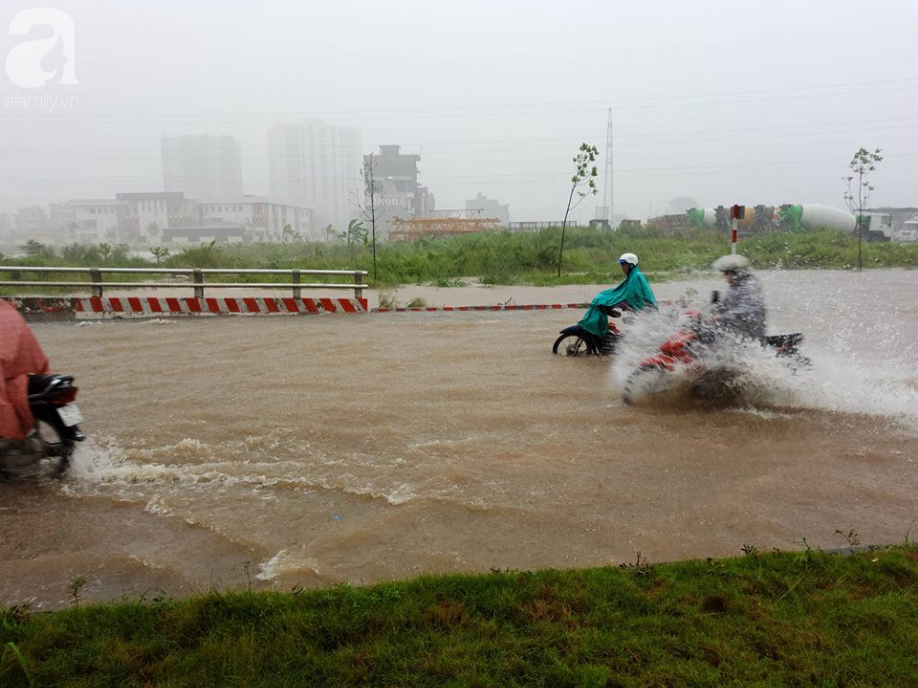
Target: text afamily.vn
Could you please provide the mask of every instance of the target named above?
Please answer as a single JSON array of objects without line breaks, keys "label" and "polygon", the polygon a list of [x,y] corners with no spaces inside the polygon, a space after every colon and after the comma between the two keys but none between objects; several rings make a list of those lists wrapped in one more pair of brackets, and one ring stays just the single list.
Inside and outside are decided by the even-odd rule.
[{"label": "text afamily.vn", "polygon": [[79,107],[79,99],[76,97],[53,97],[47,93],[37,96],[23,96],[18,93],[14,96],[10,96],[6,97],[5,104],[5,109],[27,110],[42,110],[50,113],[58,109],[75,109]]}]

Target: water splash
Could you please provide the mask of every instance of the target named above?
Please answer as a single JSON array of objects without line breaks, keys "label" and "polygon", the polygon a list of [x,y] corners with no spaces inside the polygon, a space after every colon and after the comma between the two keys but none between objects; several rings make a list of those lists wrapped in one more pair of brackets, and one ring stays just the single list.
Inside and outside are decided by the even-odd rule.
[{"label": "water splash", "polygon": [[[790,366],[791,360],[779,358],[766,348],[733,342],[706,350],[698,362],[706,369],[724,368],[730,371],[727,393],[719,400],[737,408],[768,409],[805,409],[874,416],[896,424],[910,433],[918,433],[918,380],[903,373],[911,368],[907,360],[915,345],[905,342],[903,333],[893,319],[870,331],[870,337],[876,340],[877,357],[863,356],[864,329],[852,318],[830,318],[823,314],[819,324],[828,334],[818,342],[804,340],[800,352],[813,361],[809,367]],[[657,352],[665,339],[689,322],[684,308],[676,307],[633,319],[619,348],[610,379],[611,387],[621,390],[639,368],[642,360]],[[636,389],[639,404],[644,406],[698,408],[697,371],[694,366],[682,364],[656,384],[649,383]]]}]

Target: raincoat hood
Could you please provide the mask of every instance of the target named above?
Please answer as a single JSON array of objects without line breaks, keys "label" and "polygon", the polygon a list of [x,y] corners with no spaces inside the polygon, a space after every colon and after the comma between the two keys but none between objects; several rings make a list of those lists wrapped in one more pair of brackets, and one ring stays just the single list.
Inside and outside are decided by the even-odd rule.
[{"label": "raincoat hood", "polygon": [[32,429],[34,421],[29,405],[27,388],[29,374],[46,374],[50,373],[48,360],[31,330],[23,318],[14,307],[0,298],[0,438],[16,440],[24,439]]}]

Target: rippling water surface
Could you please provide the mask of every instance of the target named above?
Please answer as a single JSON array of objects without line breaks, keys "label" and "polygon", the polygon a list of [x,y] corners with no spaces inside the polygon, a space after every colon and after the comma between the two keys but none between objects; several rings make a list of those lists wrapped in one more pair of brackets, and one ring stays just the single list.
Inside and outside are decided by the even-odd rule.
[{"label": "rippling water surface", "polygon": [[[758,393],[748,403],[706,411],[689,403],[631,408],[620,403],[620,381],[634,351],[617,361],[553,358],[549,348],[559,329],[578,320],[580,311],[208,319],[38,325],[35,329],[55,368],[77,376],[90,444],[81,448],[71,474],[62,482],[0,485],[0,603],[54,607],[68,604],[67,584],[82,575],[85,599],[185,594],[226,585],[284,589],[407,577],[421,572],[581,566],[635,561],[638,551],[649,560],[740,554],[740,547],[843,546],[852,527],[864,544],[902,541],[918,524],[918,272],[886,271],[865,273],[793,272],[764,274],[772,332],[803,331],[814,367],[799,376],[763,360],[755,371]],[[581,286],[566,290],[514,289],[516,304],[587,299],[596,289]],[[429,293],[430,303],[495,303],[507,300],[501,289]],[[716,282],[660,284],[658,297],[703,299]]]}]

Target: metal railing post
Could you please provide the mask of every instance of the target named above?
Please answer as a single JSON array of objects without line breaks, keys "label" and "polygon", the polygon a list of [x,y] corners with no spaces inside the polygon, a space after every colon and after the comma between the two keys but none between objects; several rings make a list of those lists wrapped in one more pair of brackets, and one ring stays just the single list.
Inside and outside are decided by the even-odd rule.
[{"label": "metal railing post", "polygon": [[301,275],[299,270],[293,270],[292,273],[293,293],[293,298],[301,298],[301,290],[298,286],[301,282]]},{"label": "metal railing post", "polygon": [[92,268],[89,271],[93,285],[92,290],[92,295],[96,297],[102,297],[103,293],[101,271],[97,268]]},{"label": "metal railing post", "polygon": [[194,290],[194,296],[199,299],[204,297],[203,280],[203,274],[201,269],[193,269],[193,281],[195,285]]},{"label": "metal railing post", "polygon": [[362,292],[364,288],[362,284],[362,275],[360,271],[355,271],[354,275],[355,287],[355,297],[358,299],[362,298]]}]

